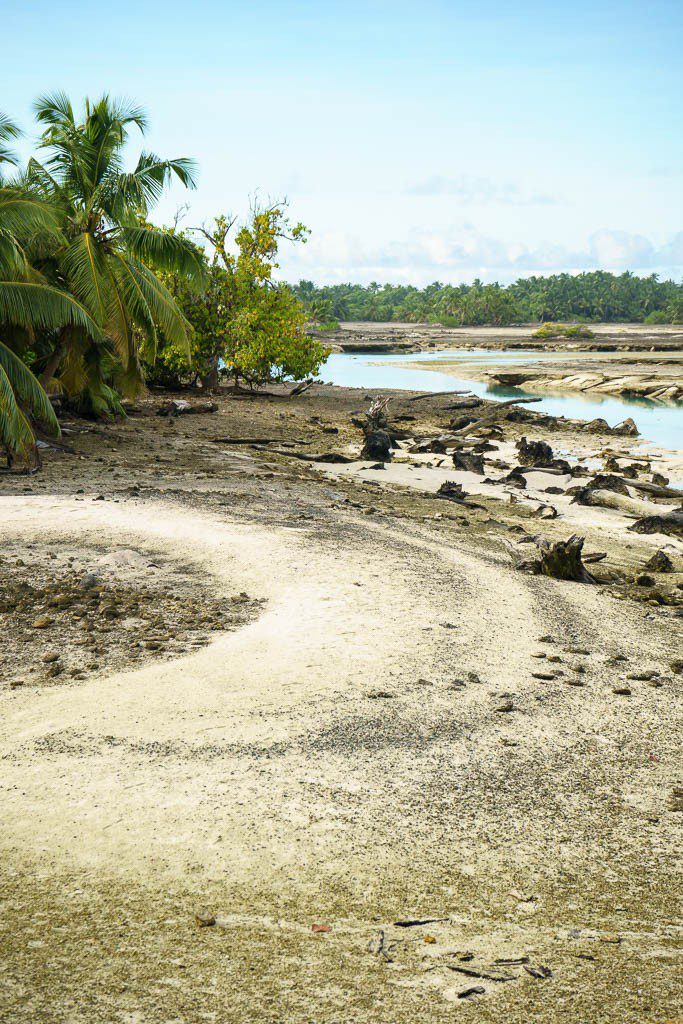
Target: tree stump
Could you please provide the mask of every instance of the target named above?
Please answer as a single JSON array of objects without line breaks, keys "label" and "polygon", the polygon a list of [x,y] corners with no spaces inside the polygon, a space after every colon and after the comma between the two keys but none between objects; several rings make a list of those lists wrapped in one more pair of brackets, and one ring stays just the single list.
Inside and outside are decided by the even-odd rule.
[{"label": "tree stump", "polygon": [[582,560],[582,551],[584,543],[584,538],[573,534],[568,540],[550,543],[541,538],[536,541],[540,551],[539,572],[552,578],[585,583],[596,583],[595,579],[587,570]]},{"label": "tree stump", "polygon": [[383,462],[390,461],[392,456],[392,441],[390,436],[385,430],[377,430],[366,434],[365,441],[361,453],[361,459],[376,462]]}]

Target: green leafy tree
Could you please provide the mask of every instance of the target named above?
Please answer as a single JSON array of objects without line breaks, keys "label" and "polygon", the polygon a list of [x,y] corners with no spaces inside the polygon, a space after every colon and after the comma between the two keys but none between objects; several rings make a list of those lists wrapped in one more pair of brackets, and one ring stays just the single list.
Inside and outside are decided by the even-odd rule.
[{"label": "green leafy tree", "polygon": [[[166,280],[193,329],[191,352],[193,370],[206,388],[215,388],[222,376],[254,387],[270,380],[301,379],[316,372],[327,354],[321,344],[306,334],[306,310],[289,288],[273,280],[280,241],[304,242],[308,231],[300,224],[290,225],[283,205],[277,204],[266,208],[254,208],[248,223],[237,228],[231,245],[231,234],[236,225],[236,218],[219,216],[212,226],[198,229],[209,247],[206,258],[208,283],[203,293],[195,294],[181,275],[172,275]],[[168,339],[160,352],[157,374],[168,370],[182,374],[182,353],[174,339]]]}]

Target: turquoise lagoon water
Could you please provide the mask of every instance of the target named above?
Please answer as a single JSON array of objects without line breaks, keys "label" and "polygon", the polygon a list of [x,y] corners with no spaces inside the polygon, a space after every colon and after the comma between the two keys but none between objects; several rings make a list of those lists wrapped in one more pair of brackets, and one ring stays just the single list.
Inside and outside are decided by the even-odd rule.
[{"label": "turquoise lagoon water", "polygon": [[[613,426],[628,417],[634,420],[643,439],[669,449],[683,450],[683,405],[661,405],[644,400],[580,393],[561,395],[550,395],[542,391],[534,392],[532,387],[522,389],[459,377],[439,371],[439,360],[476,362],[481,365],[512,365],[532,358],[536,361],[551,360],[557,356],[519,350],[490,352],[454,350],[431,353],[367,354],[333,353],[321,370],[321,378],[339,386],[363,388],[429,391],[452,391],[467,390],[478,396],[494,400],[515,397],[538,397],[542,400],[533,406],[534,410],[557,416],[589,420],[600,416]],[[425,362],[436,363],[433,369],[422,369]]]}]

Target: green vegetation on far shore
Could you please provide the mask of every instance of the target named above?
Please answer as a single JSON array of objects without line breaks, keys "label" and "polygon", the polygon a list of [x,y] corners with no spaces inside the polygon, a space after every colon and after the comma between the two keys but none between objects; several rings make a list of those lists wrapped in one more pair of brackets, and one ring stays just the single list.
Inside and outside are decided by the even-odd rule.
[{"label": "green vegetation on far shore", "polygon": [[564,273],[545,277],[537,276],[521,279],[510,285],[485,284],[478,280],[471,284],[452,285],[436,282],[421,289],[410,285],[342,284],[316,287],[311,281],[302,280],[291,289],[316,321],[432,322],[450,326],[509,326],[516,323],[543,322],[644,322],[650,324],[683,323],[683,283],[659,280],[656,274],[638,277],[629,272],[617,275],[604,271],[593,271],[575,275]]}]

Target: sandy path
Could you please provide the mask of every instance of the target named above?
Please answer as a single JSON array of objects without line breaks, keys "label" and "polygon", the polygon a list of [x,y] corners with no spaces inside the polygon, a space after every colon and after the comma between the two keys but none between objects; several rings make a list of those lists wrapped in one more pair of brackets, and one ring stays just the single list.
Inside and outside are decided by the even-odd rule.
[{"label": "sandy path", "polygon": [[[17,537],[49,543],[78,538],[142,548],[194,563],[228,593],[243,589],[268,601],[258,620],[193,655],[73,686],[3,695],[0,755],[3,764],[0,851],[10,872],[38,871],[41,878],[67,876],[123,901],[119,887],[149,890],[158,902],[169,885],[217,899],[232,915],[231,949],[252,942],[254,926],[283,917],[305,945],[276,969],[289,979],[300,977],[299,958],[317,957],[304,943],[313,913],[348,918],[349,949],[364,948],[363,931],[387,915],[445,909],[438,947],[470,941],[488,956],[553,942],[558,922],[596,914],[604,928],[620,884],[626,901],[639,899],[643,878],[670,848],[669,823],[653,842],[643,835],[643,816],[659,805],[670,767],[669,737],[660,734],[668,715],[659,691],[642,689],[630,706],[608,699],[610,652],[662,661],[662,635],[642,636],[640,610],[610,608],[599,591],[525,578],[493,558],[477,557],[463,545],[449,548],[416,527],[350,522],[334,545],[310,531],[268,529],[168,507],[47,499],[5,498],[0,540]],[[414,1020],[416,991],[427,1019],[438,1019],[462,986],[419,965],[389,982],[390,1020]],[[589,643],[592,653],[589,688],[581,690],[533,679],[538,636],[551,631],[562,641]],[[324,1003],[320,1019],[337,1020],[321,993],[328,985],[352,987],[338,1007],[387,985],[342,958],[330,963],[286,1020],[307,1020]],[[527,1020],[531,995],[494,985],[480,1020],[496,1019],[505,1000],[508,1020]],[[203,1015],[97,1016],[92,1011],[40,1020],[201,1020]],[[531,923],[523,903],[506,895],[514,884],[531,885],[543,909]],[[641,955],[648,956],[662,944],[639,903]],[[257,991],[226,1020],[252,1020],[268,980]],[[596,833],[603,829],[600,858],[610,858],[609,876],[595,859]],[[640,766],[655,743],[659,756],[645,779]],[[496,711],[510,693],[521,715]],[[568,873],[582,875],[582,891],[567,885]],[[344,1020],[371,1020],[357,1006]],[[605,1020],[646,1020],[621,1011]],[[146,971],[130,953],[131,976]],[[451,688],[455,676],[468,681],[463,690]],[[653,914],[659,885],[650,882]],[[462,935],[476,921],[478,938]]]}]

